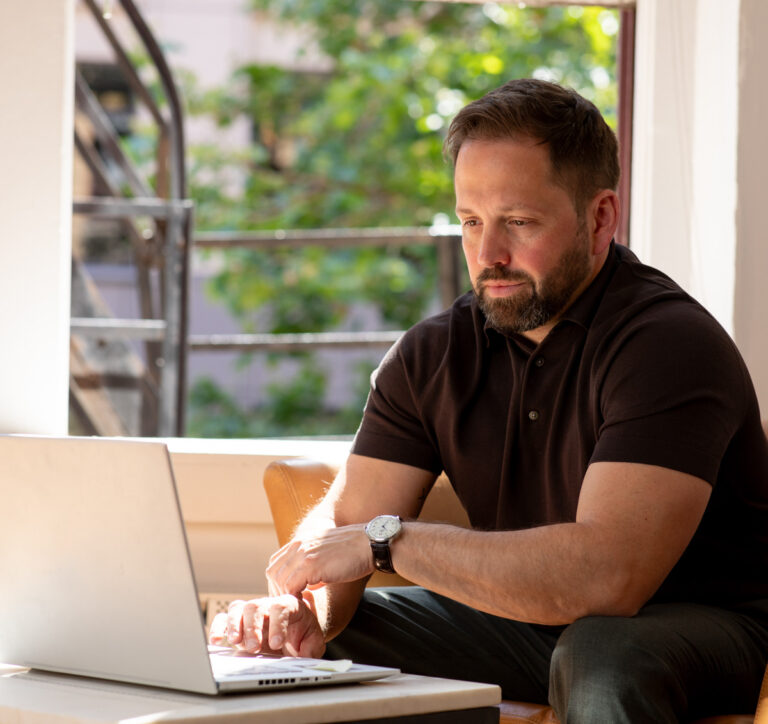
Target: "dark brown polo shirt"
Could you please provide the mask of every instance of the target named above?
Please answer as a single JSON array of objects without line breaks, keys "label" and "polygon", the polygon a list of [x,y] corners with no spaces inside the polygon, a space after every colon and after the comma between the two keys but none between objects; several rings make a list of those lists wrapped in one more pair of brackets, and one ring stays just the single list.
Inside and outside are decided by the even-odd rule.
[{"label": "dark brown polo shirt", "polygon": [[538,347],[520,335],[506,336],[487,326],[472,292],[459,298],[450,309],[416,325],[390,350],[374,374],[368,403],[352,452],[447,474],[476,529],[515,529],[574,520],[580,488],[587,467],[598,460],[652,464],[696,475],[715,486],[705,516],[687,551],[658,592],[656,599],[733,602],[768,597],[768,446],[762,431],[757,400],[746,367],[730,337],[699,304],[659,271],[641,264],[629,250],[615,245],[597,277]]}]

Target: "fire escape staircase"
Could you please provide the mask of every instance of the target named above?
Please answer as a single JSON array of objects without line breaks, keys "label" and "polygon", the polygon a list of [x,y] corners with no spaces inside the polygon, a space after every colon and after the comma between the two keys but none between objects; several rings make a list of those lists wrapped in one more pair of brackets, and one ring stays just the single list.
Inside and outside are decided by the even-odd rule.
[{"label": "fire escape staircase", "polygon": [[[116,129],[81,73],[76,73],[75,94],[78,121],[75,132],[75,149],[88,167],[100,196],[73,199],[73,213],[87,217],[119,220],[131,244],[137,272],[140,319],[117,319],[109,315],[78,259],[73,259],[73,289],[80,287],[85,297],[92,300],[84,315],[71,317],[70,401],[82,427],[91,434],[124,435],[127,431],[107,393],[108,384],[138,387],[141,393],[140,435],[170,436],[183,434],[187,324],[186,297],[194,205],[187,198],[182,110],[176,87],[161,48],[132,0],[117,0],[150,59],[164,100],[156,102],[110,22],[109,6],[99,7],[95,0],[82,0],[98,24],[135,96],[143,103],[157,128],[156,171],[154,187],[143,178],[122,149]],[[111,379],[88,363],[88,347],[120,344],[128,359],[123,361],[122,380]],[[143,342],[143,361],[132,350],[130,339]],[[140,218],[147,220],[143,228],[136,222]]]}]

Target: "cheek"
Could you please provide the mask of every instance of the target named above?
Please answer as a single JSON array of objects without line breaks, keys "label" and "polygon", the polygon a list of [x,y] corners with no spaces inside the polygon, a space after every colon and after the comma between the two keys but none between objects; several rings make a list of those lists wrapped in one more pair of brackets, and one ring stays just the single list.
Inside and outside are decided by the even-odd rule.
[{"label": "cheek", "polygon": [[470,277],[471,280],[474,280],[481,269],[477,262],[477,251],[475,246],[467,243],[462,239],[462,248]]},{"label": "cheek", "polygon": [[514,266],[525,271],[538,280],[547,275],[559,262],[563,249],[563,245],[560,240],[562,235],[556,234],[551,234],[546,236],[543,235],[532,240],[528,244],[519,244],[514,261]]}]

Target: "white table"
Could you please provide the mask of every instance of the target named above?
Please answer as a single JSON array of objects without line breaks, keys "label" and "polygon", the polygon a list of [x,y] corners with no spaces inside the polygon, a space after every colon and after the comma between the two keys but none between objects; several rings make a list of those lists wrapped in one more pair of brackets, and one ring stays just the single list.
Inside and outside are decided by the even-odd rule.
[{"label": "white table", "polygon": [[319,724],[323,722],[349,722],[367,720],[387,722],[435,722],[481,724],[498,720],[499,687],[490,685],[411,675],[401,675],[366,683],[212,697],[28,670],[0,665],[0,722],[19,724],[144,724],[174,722],[258,724]]}]

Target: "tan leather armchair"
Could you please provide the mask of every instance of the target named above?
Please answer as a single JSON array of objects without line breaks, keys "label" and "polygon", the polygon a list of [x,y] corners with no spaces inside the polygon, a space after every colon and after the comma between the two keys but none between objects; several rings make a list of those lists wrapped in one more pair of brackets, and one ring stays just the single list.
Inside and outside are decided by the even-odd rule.
[{"label": "tan leather armchair", "polygon": [[[268,498],[279,543],[283,545],[288,541],[301,519],[322,497],[335,476],[336,470],[323,463],[305,459],[294,459],[274,462],[268,466],[264,478],[264,486]],[[439,521],[468,526],[468,520],[446,477],[440,476],[425,502],[420,520]],[[505,700],[500,704],[500,724],[559,724],[550,706]],[[756,715],[736,715],[718,716],[700,720],[696,724],[768,724],[768,667],[763,683]],[[369,581],[368,586],[409,585],[409,582],[399,577],[376,572]]]}]

